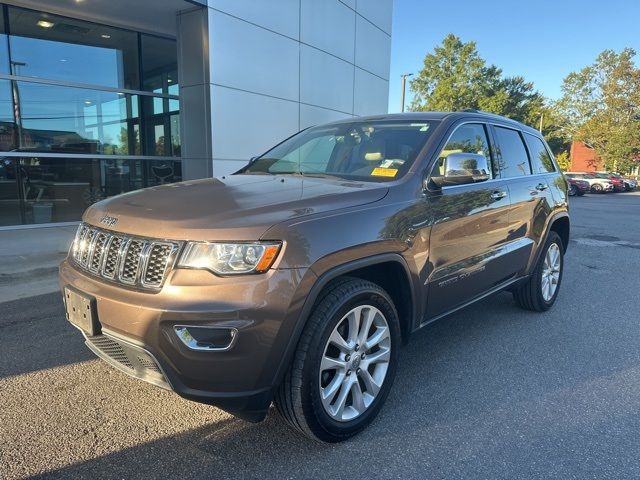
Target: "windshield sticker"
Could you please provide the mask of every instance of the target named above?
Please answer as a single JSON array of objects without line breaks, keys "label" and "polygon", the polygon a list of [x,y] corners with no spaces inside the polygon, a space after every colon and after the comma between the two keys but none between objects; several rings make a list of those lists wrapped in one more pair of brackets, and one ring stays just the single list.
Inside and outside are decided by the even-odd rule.
[{"label": "windshield sticker", "polygon": [[375,167],[371,173],[371,177],[372,176],[395,177],[399,169]]}]

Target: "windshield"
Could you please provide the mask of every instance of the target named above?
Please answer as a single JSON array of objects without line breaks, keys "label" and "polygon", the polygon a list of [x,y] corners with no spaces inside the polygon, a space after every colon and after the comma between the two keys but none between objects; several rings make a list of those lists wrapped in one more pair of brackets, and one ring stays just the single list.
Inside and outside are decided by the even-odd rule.
[{"label": "windshield", "polygon": [[277,146],[242,169],[238,174],[298,174],[312,176],[328,176],[349,179],[381,182],[395,180],[405,175],[408,171],[433,130],[433,122],[381,121],[354,122],[310,128],[299,133]]}]

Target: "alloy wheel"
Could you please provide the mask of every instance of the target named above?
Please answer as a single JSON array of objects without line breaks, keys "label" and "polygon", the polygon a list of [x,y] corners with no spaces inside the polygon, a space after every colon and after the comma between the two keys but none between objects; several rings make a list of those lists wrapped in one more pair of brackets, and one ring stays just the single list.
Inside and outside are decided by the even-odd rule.
[{"label": "alloy wheel", "polygon": [[545,255],[544,263],[542,272],[541,283],[541,291],[543,298],[546,302],[550,302],[553,298],[557,289],[560,280],[561,262],[561,254],[559,246],[555,243],[551,243]]},{"label": "alloy wheel", "polygon": [[334,420],[344,422],[356,419],[364,413],[373,403],[381,389],[387,373],[391,356],[391,334],[388,322],[383,313],[376,307],[369,305],[359,305],[344,315],[333,330],[326,343],[320,365],[319,378],[321,402],[326,413]]}]

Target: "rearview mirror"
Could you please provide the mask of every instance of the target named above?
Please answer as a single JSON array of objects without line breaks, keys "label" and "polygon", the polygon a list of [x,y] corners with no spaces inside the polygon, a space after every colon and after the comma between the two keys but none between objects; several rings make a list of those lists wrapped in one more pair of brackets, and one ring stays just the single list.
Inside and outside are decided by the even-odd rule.
[{"label": "rearview mirror", "polygon": [[439,187],[456,185],[460,185],[484,181],[490,179],[488,160],[484,155],[478,154],[459,152],[461,153],[451,153],[444,158],[443,165],[444,175],[431,175],[431,181]]}]

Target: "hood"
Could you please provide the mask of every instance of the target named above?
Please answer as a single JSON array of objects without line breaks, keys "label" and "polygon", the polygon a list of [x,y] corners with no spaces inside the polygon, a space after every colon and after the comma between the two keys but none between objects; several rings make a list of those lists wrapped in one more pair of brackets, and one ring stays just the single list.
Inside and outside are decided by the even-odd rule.
[{"label": "hood", "polygon": [[[313,177],[257,175],[232,175],[223,179],[212,178],[153,187],[124,194],[96,203],[85,212],[82,220],[106,229],[134,235],[177,240],[257,240],[271,226],[284,221],[310,215],[371,203],[381,199],[387,194],[388,188],[380,184],[356,182]],[[99,221],[105,216],[114,217],[118,221],[110,226]]]}]

